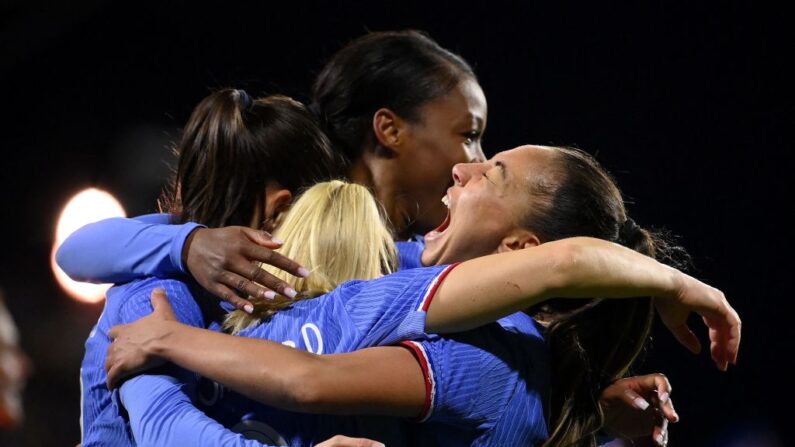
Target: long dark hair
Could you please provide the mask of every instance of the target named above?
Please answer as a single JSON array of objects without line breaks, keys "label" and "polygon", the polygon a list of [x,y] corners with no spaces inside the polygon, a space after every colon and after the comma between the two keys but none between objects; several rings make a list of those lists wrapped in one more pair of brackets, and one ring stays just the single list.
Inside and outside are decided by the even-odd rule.
[{"label": "long dark hair", "polygon": [[[625,375],[642,350],[649,335],[653,316],[653,305],[649,297],[625,300],[602,300],[596,298],[581,300],[551,300],[528,312],[549,323],[546,334],[551,356],[552,378],[549,414],[550,436],[546,446],[569,446],[596,445],[595,434],[603,424],[603,415],[598,404],[598,397],[606,386]],[[549,173],[529,186],[535,205],[526,217],[527,226],[544,242],[576,236],[588,236],[613,241],[670,264],[681,266],[687,259],[686,252],[669,242],[666,235],[641,228],[628,218],[621,192],[612,178],[593,157],[581,150],[570,148],[556,148],[557,156]]]},{"label": "long dark hair", "polygon": [[181,139],[177,146],[178,162],[174,182],[161,199],[161,208],[173,214],[177,223],[193,221],[212,227],[235,225],[249,226],[256,211],[264,201],[265,187],[268,181],[275,181],[292,192],[316,182],[339,177],[343,159],[330,148],[330,143],[312,116],[301,103],[284,96],[274,96],[252,99],[243,90],[223,89],[206,96],[195,108],[183,131]]},{"label": "long dark hair", "polygon": [[428,36],[418,31],[409,30],[397,32],[376,32],[365,35],[350,42],[333,56],[318,75],[313,85],[310,108],[319,118],[336,149],[344,153],[348,160],[357,160],[372,139],[372,117],[379,108],[388,108],[407,120],[419,120],[419,107],[448,93],[464,79],[476,79],[473,70],[461,57],[443,48]]}]

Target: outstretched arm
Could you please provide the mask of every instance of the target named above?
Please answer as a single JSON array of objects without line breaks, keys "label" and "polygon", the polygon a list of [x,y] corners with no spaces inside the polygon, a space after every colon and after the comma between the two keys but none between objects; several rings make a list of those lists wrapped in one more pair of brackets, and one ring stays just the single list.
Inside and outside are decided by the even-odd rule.
[{"label": "outstretched arm", "polygon": [[[269,445],[245,438],[240,434],[231,431],[203,413],[194,406],[184,389],[186,385],[174,377],[166,375],[142,375],[128,381],[120,388],[121,400],[127,411],[130,418],[130,426],[137,446],[170,446],[174,445],[264,447]],[[382,443],[366,439],[336,436],[319,444],[318,447],[383,447]]]},{"label": "outstretched arm", "polygon": [[74,280],[87,282],[120,283],[146,276],[170,277],[187,273],[182,261],[182,246],[189,234],[201,225],[190,223],[182,225],[169,225],[171,216],[167,214],[152,214],[131,218],[112,218],[85,225],[70,235],[61,245],[56,254],[56,262]]},{"label": "outstretched arm", "polygon": [[271,341],[232,336],[192,327],[178,323],[162,290],[156,290],[152,295],[153,313],[133,324],[113,327],[109,335],[116,341],[109,350],[106,365],[109,386],[114,388],[121,378],[149,368],[165,359],[226,386],[253,399],[285,410],[329,414],[377,414],[402,417],[416,417],[423,408],[426,392],[423,372],[411,353],[403,347],[380,347],[344,354],[316,355]]},{"label": "outstretched arm", "polygon": [[[162,358],[168,358],[181,366],[199,373],[255,400],[290,411],[333,414],[377,414],[402,417],[416,417],[426,410],[429,378],[409,351],[401,347],[376,347],[345,354],[316,355],[269,341],[236,337],[177,324],[172,311],[161,290],[152,294],[154,313],[133,324],[114,327],[110,334],[115,340],[108,354],[107,362],[109,386],[114,386],[122,377],[162,362]],[[650,375],[623,379],[608,387],[600,398],[609,432],[618,436],[634,437],[664,434],[667,419],[674,422],[678,420],[668,396],[671,388],[663,375]],[[166,383],[161,385],[179,401],[181,390]],[[187,407],[187,421],[195,419]],[[125,388],[136,382],[137,378],[125,383]],[[659,404],[652,398],[660,395]]]},{"label": "outstretched arm", "polygon": [[141,375],[126,382],[121,388],[121,400],[129,415],[131,430],[137,446],[169,446],[173,445],[210,446],[226,445],[251,447],[265,445],[258,442],[246,439],[241,435],[230,431],[195,407],[184,389],[186,385],[175,378],[167,375]]},{"label": "outstretched arm", "polygon": [[627,298],[645,296],[655,296],[655,304],[665,324],[679,341],[695,353],[700,351],[700,342],[687,325],[687,318],[692,311],[701,315],[709,328],[712,358],[721,370],[726,370],[728,363],[735,363],[740,341],[741,323],[739,317],[721,292],[677,270],[664,265],[649,257],[617,244],[594,238],[578,237],[546,243],[537,247],[481,257],[464,262],[452,271],[441,285],[429,307],[426,322],[427,332],[455,332],[474,328],[542,302],[550,298]]},{"label": "outstretched arm", "polygon": [[292,297],[296,294],[289,285],[258,267],[259,262],[277,267],[297,276],[307,276],[308,271],[295,262],[273,251],[281,245],[267,233],[245,227],[232,227],[209,229],[192,222],[179,225],[170,225],[170,214],[153,214],[131,218],[111,218],[83,226],[65,240],[56,252],[56,261],[66,274],[76,281],[103,283],[120,283],[147,276],[154,276],[164,278],[191,274],[202,287],[241,310],[252,304],[238,295],[236,291],[264,298],[273,298],[275,292]]}]

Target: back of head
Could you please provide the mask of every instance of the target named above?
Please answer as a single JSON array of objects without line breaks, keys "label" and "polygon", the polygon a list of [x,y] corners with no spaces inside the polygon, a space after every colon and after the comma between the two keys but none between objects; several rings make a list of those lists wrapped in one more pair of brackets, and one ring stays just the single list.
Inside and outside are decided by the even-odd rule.
[{"label": "back of head", "polygon": [[243,90],[223,89],[209,95],[197,105],[183,131],[181,139],[177,147],[178,161],[176,176],[170,192],[165,195],[160,207],[175,215],[178,222],[196,221],[211,227],[234,225],[249,226],[258,208],[263,202],[266,184],[272,180],[293,192],[319,181],[338,177],[341,173],[342,159],[331,150],[328,140],[312,116],[301,103],[284,96],[272,96],[252,100]]},{"label": "back of head", "polygon": [[[315,185],[302,194],[289,211],[274,235],[285,242],[278,251],[301,264],[310,266],[314,269],[308,278],[297,278],[271,266],[262,266],[265,270],[289,284],[301,294],[298,299],[303,299],[329,292],[345,281],[356,279],[371,279],[396,270],[397,257],[392,235],[387,227],[379,207],[370,192],[363,186],[336,180]],[[228,316],[224,326],[236,333],[290,305],[296,301],[277,296],[273,301],[252,298],[256,309],[252,315],[237,310]]]},{"label": "back of head", "polygon": [[378,32],[365,35],[352,41],[334,55],[317,77],[313,85],[310,109],[317,114],[336,149],[342,152],[350,160],[357,160],[372,137],[372,117],[379,108],[388,108],[407,120],[419,120],[418,110],[421,106],[448,93],[464,79],[475,77],[471,67],[460,57],[444,49],[424,33],[409,30],[397,32]]},{"label": "back of head", "polygon": [[[551,300],[530,311],[548,323],[547,335],[552,361],[551,435],[547,445],[562,446],[596,445],[594,435],[604,421],[597,401],[602,389],[625,374],[642,350],[650,332],[653,310],[649,297],[630,300],[600,300],[596,298],[585,300]],[[664,262],[682,251],[666,242],[664,237],[641,228],[628,218],[621,193],[612,178],[593,157],[578,149],[556,148],[557,156],[551,171],[529,186],[534,206],[525,218],[528,226],[544,242],[578,236],[588,236],[616,242]]]}]

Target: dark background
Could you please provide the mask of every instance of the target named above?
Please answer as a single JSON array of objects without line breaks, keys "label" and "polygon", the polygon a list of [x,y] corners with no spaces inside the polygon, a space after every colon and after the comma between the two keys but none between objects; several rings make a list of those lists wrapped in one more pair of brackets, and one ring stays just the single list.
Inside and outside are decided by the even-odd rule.
[{"label": "dark background", "polygon": [[[4,241],[0,256],[0,284],[21,331],[22,344],[36,366],[24,399],[28,418],[20,432],[0,435],[1,445],[73,445],[79,441],[79,367],[85,339],[103,306],[74,303],[58,288],[48,262],[57,218],[69,196],[92,185],[114,192],[132,215],[154,211],[156,194],[167,173],[168,147],[193,107],[213,87],[238,86],[255,93],[285,93],[305,101],[309,84],[326,59],[345,42],[370,30],[414,28],[428,31],[441,45],[461,54],[474,65],[490,105],[485,144],[487,154],[526,143],[574,144],[598,155],[632,201],[630,213],[643,226],[664,226],[676,232],[695,258],[696,276],[722,289],[743,317],[744,329],[739,365],[726,373],[717,372],[706,353],[695,357],[676,344],[665,330],[656,330],[651,351],[639,372],[664,371],[671,379],[681,423],[671,428],[672,446],[783,445],[792,411],[790,294],[792,225],[788,217],[793,143],[793,71],[787,67],[794,53],[791,16],[753,4],[722,2],[710,6],[652,1],[630,6],[474,3],[421,4],[376,2],[316,7],[295,2],[205,6],[194,3],[174,6],[140,3],[65,2],[55,9],[35,3],[14,1],[0,5],[0,151],[0,206]],[[694,320],[704,341],[703,325]]]}]

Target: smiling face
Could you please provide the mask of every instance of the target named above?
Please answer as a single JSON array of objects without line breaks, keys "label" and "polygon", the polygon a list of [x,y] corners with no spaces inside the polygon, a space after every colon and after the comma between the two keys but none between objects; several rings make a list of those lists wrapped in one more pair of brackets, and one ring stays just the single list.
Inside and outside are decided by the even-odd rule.
[{"label": "smiling face", "polygon": [[[486,126],[487,110],[486,100],[482,90],[474,79],[465,79],[447,95],[431,101],[420,108],[420,119],[416,122],[407,122],[402,136],[404,148],[399,159],[400,166],[394,171],[394,184],[390,195],[394,202],[390,216],[400,234],[424,233],[438,224],[445,216],[446,210],[439,200],[450,185],[450,171],[456,164],[485,160],[481,146],[481,139]],[[379,192],[379,197],[386,206],[389,200]]]},{"label": "smiling face", "polygon": [[422,255],[422,264],[427,265],[442,264],[462,261],[512,248],[521,248],[528,240],[535,244],[539,241],[521,224],[533,204],[530,185],[551,174],[556,154],[554,148],[535,146],[524,146],[496,154],[493,158],[485,162],[456,165],[452,170],[454,185],[448,189],[447,200],[449,207],[448,217],[437,229],[427,233],[425,239],[426,247]]}]

